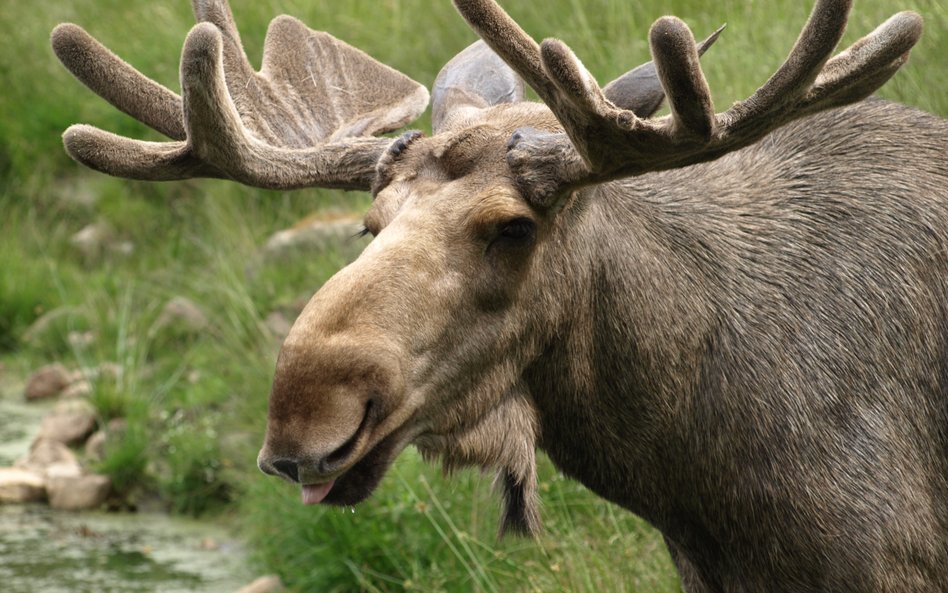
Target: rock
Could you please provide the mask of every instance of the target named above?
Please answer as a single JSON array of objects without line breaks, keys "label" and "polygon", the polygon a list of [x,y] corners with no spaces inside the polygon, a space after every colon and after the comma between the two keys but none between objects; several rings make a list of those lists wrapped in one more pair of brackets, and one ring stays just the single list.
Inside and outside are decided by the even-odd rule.
[{"label": "rock", "polygon": [[40,426],[39,438],[51,439],[67,445],[79,445],[95,430],[96,422],[95,410],[87,401],[79,399],[70,399],[58,403],[51,413],[44,417]]},{"label": "rock", "polygon": [[0,468],[0,503],[20,503],[40,501],[46,497],[46,487],[44,477],[31,471],[18,468]]},{"label": "rock", "polygon": [[74,466],[78,471],[80,467],[77,457],[68,447],[61,442],[46,438],[37,438],[33,442],[28,453],[14,463],[15,467],[44,475],[49,467],[67,465]]},{"label": "rock", "polygon": [[105,430],[98,430],[89,437],[84,446],[84,451],[87,458],[92,461],[101,461],[105,456],[105,451],[108,435]]},{"label": "rock", "polygon": [[80,255],[83,260],[87,263],[93,263],[99,260],[112,242],[114,237],[114,233],[110,225],[105,222],[97,222],[88,225],[82,229],[70,238],[70,243]]},{"label": "rock", "polygon": [[283,586],[281,581],[278,576],[273,575],[269,575],[258,578],[251,583],[239,589],[236,593],[275,593],[283,590]]},{"label": "rock", "polygon": [[82,398],[91,394],[93,390],[92,384],[88,380],[82,379],[72,383],[62,392],[61,397],[68,399],[73,398]]},{"label": "rock", "polygon": [[48,485],[50,479],[69,478],[76,478],[83,475],[83,470],[78,464],[64,463],[55,463],[47,467],[44,474]]},{"label": "rock", "polygon": [[266,327],[273,337],[282,342],[286,338],[290,331],[292,324],[281,311],[275,311],[268,314],[264,322]]},{"label": "rock", "polygon": [[50,506],[55,509],[66,510],[89,510],[98,508],[107,500],[112,485],[109,477],[96,474],[86,474],[72,475],[67,472],[48,474],[47,481],[47,491]]},{"label": "rock", "polygon": [[277,232],[269,238],[262,250],[264,260],[281,260],[328,249],[334,249],[348,260],[355,260],[371,239],[358,236],[362,226],[361,218],[353,214],[323,214],[308,217],[290,228]]},{"label": "rock", "polygon": [[153,332],[157,333],[166,330],[171,330],[177,333],[191,335],[201,333],[208,325],[208,320],[200,308],[191,300],[182,296],[178,296],[171,299],[165,306],[155,323]]},{"label": "rock", "polygon": [[110,253],[118,256],[127,257],[133,254],[135,250],[135,244],[130,241],[118,241],[110,244],[109,249]]},{"label": "rock", "polygon": [[34,372],[28,380],[25,390],[25,399],[32,400],[46,398],[58,395],[71,383],[71,375],[67,369],[60,363],[55,363],[43,367]]}]

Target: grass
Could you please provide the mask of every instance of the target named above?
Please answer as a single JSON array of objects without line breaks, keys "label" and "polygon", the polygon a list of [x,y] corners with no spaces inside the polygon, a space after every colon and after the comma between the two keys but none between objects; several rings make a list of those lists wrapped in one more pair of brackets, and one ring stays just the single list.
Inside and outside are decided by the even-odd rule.
[{"label": "grass", "polygon": [[[176,90],[180,43],[193,22],[187,2],[130,0],[8,2],[0,15],[5,35],[0,38],[0,220],[0,362],[20,373],[58,359],[78,368],[117,362],[122,374],[97,380],[91,398],[103,421],[124,416],[128,428],[110,444],[100,466],[124,492],[160,496],[172,511],[197,514],[213,509],[236,513],[262,571],[278,571],[294,591],[544,591],[677,591],[678,582],[659,535],[637,518],[596,498],[579,485],[562,478],[547,461],[541,465],[541,494],[546,533],[536,541],[495,538],[497,504],[487,477],[465,471],[447,481],[410,451],[402,456],[376,496],[353,512],[302,507],[295,489],[256,473],[253,457],[261,438],[277,343],[267,332],[264,319],[271,311],[291,311],[347,261],[340,249],[275,263],[262,261],[259,249],[269,235],[313,212],[358,211],[368,202],[365,195],[326,191],[268,192],[210,180],[152,184],[113,179],[78,168],[62,151],[60,134],[70,123],[87,122],[118,133],[148,139],[160,138],[86,91],[58,65],[48,45],[48,32],[60,21],[75,21],[148,75]],[[702,61],[719,110],[750,93],[780,64],[806,17],[810,4],[789,0],[700,2],[696,0],[509,0],[502,3],[534,37],[560,36],[604,83],[648,58],[646,31],[660,14],[677,13],[701,36],[727,21],[728,31]],[[275,14],[288,13],[334,34],[429,86],[443,63],[475,38],[447,1],[422,0],[232,0],[250,60],[258,64],[267,23]],[[845,42],[853,41],[899,9],[915,9],[926,19],[926,31],[908,66],[883,88],[881,95],[947,116],[948,5],[934,0],[857,1]],[[208,317],[207,329],[197,334],[156,331],[163,304],[177,295],[192,299]],[[106,224],[115,241],[131,244],[133,251],[82,256],[69,239],[89,224]]]}]

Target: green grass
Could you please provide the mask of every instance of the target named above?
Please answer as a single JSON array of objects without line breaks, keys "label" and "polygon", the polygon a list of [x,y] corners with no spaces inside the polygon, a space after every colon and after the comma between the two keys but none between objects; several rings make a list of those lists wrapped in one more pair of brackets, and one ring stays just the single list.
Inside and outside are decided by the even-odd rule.
[{"label": "green grass", "polygon": [[[259,249],[271,233],[294,223],[311,211],[360,210],[368,202],[365,195],[329,191],[267,192],[209,180],[153,184],[112,179],[77,167],[62,151],[60,134],[70,123],[87,122],[121,134],[150,139],[159,137],[89,93],[57,63],[48,45],[49,30],[60,21],[75,21],[145,73],[176,90],[181,41],[193,22],[188,2],[129,0],[7,2],[0,14],[0,72],[5,90],[0,95],[0,361],[19,371],[59,359],[76,368],[117,362],[124,371],[117,378],[99,378],[90,397],[103,421],[124,416],[128,428],[109,445],[100,466],[128,496],[159,495],[170,509],[191,514],[221,508],[239,509],[239,520],[262,571],[277,571],[295,591],[577,591],[677,591],[677,579],[659,536],[644,523],[558,475],[548,462],[541,463],[541,494],[546,532],[536,541],[495,538],[498,507],[487,477],[465,471],[447,481],[410,451],[403,455],[375,497],[352,512],[302,507],[296,488],[262,476],[254,469],[277,345],[263,325],[267,314],[307,298],[346,261],[334,250],[275,264],[261,261]],[[781,63],[811,7],[793,0],[700,2],[696,0],[510,0],[502,3],[534,37],[558,36],[568,42],[603,84],[648,58],[646,31],[657,16],[673,12],[686,20],[699,38],[727,21],[727,32],[702,60],[718,110],[751,93]],[[250,60],[258,64],[267,22],[285,12],[343,39],[429,86],[443,63],[476,38],[446,0],[232,0]],[[915,9],[926,19],[926,32],[908,64],[882,91],[880,95],[948,116],[948,4],[934,0],[857,0],[845,42],[851,42],[900,9]],[[208,328],[197,336],[154,331],[163,305],[174,296],[188,296],[208,315]],[[90,260],[77,253],[69,238],[90,223],[107,223],[115,239],[135,245],[131,254],[106,253]],[[43,332],[25,333],[38,317],[56,311]]]}]

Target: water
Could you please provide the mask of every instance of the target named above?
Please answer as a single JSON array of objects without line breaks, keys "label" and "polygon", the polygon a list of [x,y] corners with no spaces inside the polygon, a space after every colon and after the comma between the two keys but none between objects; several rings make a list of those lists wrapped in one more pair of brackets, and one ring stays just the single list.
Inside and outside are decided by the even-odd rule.
[{"label": "water", "polygon": [[244,552],[223,527],[159,514],[71,513],[53,511],[42,505],[0,505],[0,580],[4,593],[231,593],[253,579],[244,565]]},{"label": "water", "polygon": [[[0,591],[8,593],[231,593],[254,579],[246,566],[246,557],[239,543],[223,524],[172,517],[164,514],[87,512],[75,513],[50,510],[46,505],[0,505]],[[24,402],[16,389],[10,389],[8,383],[0,386],[0,466],[8,466],[27,451],[43,415],[52,406]]]}]

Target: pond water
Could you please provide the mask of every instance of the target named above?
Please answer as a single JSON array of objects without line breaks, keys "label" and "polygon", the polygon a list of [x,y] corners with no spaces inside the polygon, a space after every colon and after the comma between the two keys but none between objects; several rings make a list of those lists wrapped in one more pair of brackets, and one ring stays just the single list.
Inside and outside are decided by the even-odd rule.
[{"label": "pond water", "polygon": [[[223,523],[184,519],[157,513],[75,513],[51,510],[46,505],[0,505],[0,592],[12,593],[231,593],[253,580],[241,545]],[[0,385],[0,466],[8,466],[27,451],[41,419],[51,405],[27,403],[8,385]]]},{"label": "pond water", "polygon": [[0,505],[0,581],[4,593],[231,593],[254,579],[245,566],[243,550],[222,526],[156,514],[70,513],[54,511],[43,505]]}]

